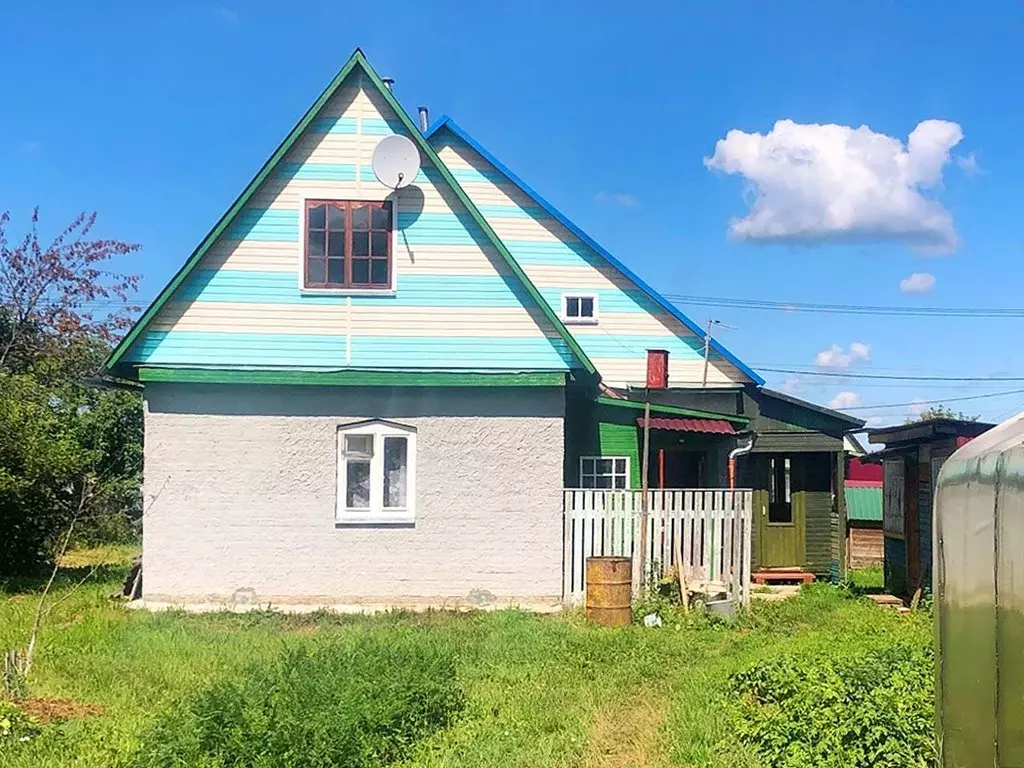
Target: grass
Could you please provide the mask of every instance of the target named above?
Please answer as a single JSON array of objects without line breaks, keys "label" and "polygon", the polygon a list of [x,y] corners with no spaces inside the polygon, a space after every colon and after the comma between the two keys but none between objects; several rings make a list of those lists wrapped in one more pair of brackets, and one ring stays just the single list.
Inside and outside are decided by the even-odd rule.
[{"label": "grass", "polygon": [[[0,748],[0,763],[10,768],[61,766],[128,766],[147,734],[183,701],[252,667],[278,659],[285,648],[316,650],[368,637],[380,640],[411,633],[453,659],[467,704],[453,725],[420,742],[402,767],[571,766],[758,766],[757,758],[734,741],[729,675],[779,653],[805,654],[884,647],[898,637],[928,644],[932,633],[927,614],[899,616],[827,585],[813,585],[791,600],[759,603],[734,626],[692,616],[666,615],[664,628],[608,630],[587,625],[578,614],[547,618],[519,612],[392,614],[364,617],[325,615],[290,616],[264,613],[192,615],[130,611],[109,599],[124,579],[131,552],[123,549],[119,558],[54,610],[44,627],[30,690],[34,697],[74,700],[101,708],[103,713],[50,725],[29,742]],[[24,644],[39,588],[30,583],[0,593],[0,649]],[[58,598],[97,561],[98,553],[80,553],[58,583]]]},{"label": "grass", "polygon": [[884,569],[881,565],[858,569],[851,569],[848,573],[848,580],[852,586],[862,594],[874,594],[881,593],[884,589]]}]

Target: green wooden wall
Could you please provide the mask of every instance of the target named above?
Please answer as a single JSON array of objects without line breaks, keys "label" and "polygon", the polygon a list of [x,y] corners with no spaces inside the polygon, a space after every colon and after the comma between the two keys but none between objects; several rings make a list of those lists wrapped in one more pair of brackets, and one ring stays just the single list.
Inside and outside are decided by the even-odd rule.
[{"label": "green wooden wall", "polygon": [[640,431],[636,424],[637,412],[629,409],[600,405],[581,393],[568,390],[566,403],[564,480],[566,487],[579,487],[579,456],[625,456],[629,458],[630,468],[630,484],[632,488],[640,488]]}]

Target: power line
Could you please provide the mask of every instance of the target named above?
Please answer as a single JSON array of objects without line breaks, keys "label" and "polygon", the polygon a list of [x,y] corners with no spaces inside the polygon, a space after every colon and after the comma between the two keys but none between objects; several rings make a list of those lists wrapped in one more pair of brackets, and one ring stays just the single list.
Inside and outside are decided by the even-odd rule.
[{"label": "power line", "polygon": [[703,306],[790,312],[927,317],[1000,318],[1024,318],[1024,308],[991,308],[975,307],[963,308],[941,307],[910,307],[871,305],[833,304],[801,302],[777,301],[671,294],[663,294],[674,302]]},{"label": "power line", "polygon": [[759,367],[758,370],[776,373],[781,373],[805,376],[829,377],[847,379],[874,379],[903,381],[958,382],[1024,382],[1024,377],[1006,376],[918,376],[883,374],[848,373],[826,371],[817,371],[781,368]]},{"label": "power line", "polygon": [[926,405],[945,404],[951,402],[958,402],[972,400],[1005,396],[1024,393],[1024,389],[1013,390],[952,398],[945,398],[934,400],[916,400],[912,402],[872,405],[868,405],[852,406],[840,409],[844,411],[857,411],[907,407],[911,406]]}]

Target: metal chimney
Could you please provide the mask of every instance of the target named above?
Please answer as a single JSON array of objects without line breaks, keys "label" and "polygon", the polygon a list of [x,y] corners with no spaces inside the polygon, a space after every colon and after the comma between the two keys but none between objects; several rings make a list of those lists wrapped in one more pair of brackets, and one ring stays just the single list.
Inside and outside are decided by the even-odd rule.
[{"label": "metal chimney", "polygon": [[393,91],[394,78],[388,77],[382,77],[382,81],[385,86],[389,91]]},{"label": "metal chimney", "polygon": [[426,133],[429,127],[429,112],[427,106],[418,106],[419,122],[421,132]]}]

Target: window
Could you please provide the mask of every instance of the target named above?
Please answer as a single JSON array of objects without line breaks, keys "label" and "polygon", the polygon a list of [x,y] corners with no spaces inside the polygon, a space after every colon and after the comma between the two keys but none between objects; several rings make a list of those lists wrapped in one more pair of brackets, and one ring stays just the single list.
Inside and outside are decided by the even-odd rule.
[{"label": "window", "polygon": [[597,296],[592,294],[563,294],[562,299],[562,320],[569,324],[596,324],[598,320]]},{"label": "window", "polygon": [[769,496],[768,519],[769,523],[792,524],[793,520],[791,493],[791,459],[787,457],[778,457],[774,456],[769,458]]},{"label": "window", "polygon": [[393,275],[392,248],[392,207],[390,202],[315,200],[307,200],[305,208],[304,287],[315,289],[391,289]]},{"label": "window", "polygon": [[625,489],[629,487],[629,461],[627,457],[580,457],[580,483],[582,488],[605,489]]},{"label": "window", "polygon": [[905,479],[903,458],[884,460],[883,501],[883,535],[898,538],[904,538],[904,487]]},{"label": "window", "polygon": [[410,523],[414,521],[415,479],[415,430],[387,422],[365,422],[338,429],[338,488],[337,521],[341,523]]}]

